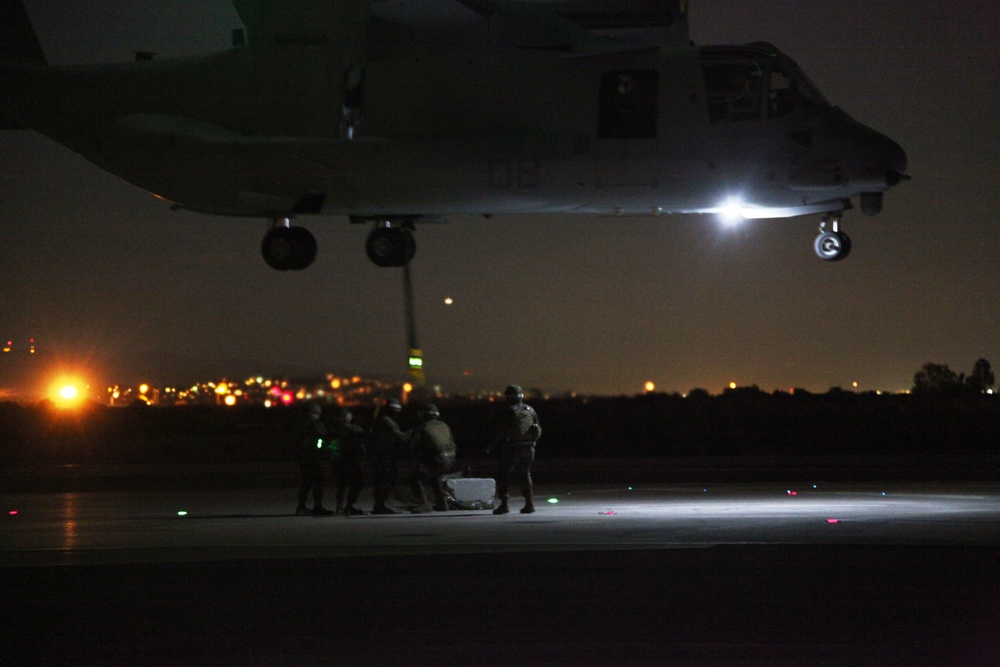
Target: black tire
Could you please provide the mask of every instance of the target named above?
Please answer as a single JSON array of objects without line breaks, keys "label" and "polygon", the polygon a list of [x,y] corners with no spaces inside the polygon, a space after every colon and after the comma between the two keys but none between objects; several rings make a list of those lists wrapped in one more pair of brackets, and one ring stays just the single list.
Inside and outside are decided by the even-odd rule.
[{"label": "black tire", "polygon": [[266,234],[262,242],[261,251],[265,261],[271,268],[280,271],[285,271],[291,269],[294,261],[294,242],[289,228],[281,227],[275,227]]},{"label": "black tire", "polygon": [[289,230],[291,236],[293,249],[293,260],[290,270],[303,270],[311,265],[317,256],[318,248],[316,240],[314,236],[308,229],[301,227],[291,227]]},{"label": "black tire", "polygon": [[296,270],[303,270],[312,264],[317,254],[318,247],[314,235],[303,227],[277,227],[270,230],[263,239],[261,250],[266,263],[272,268],[279,271]]},{"label": "black tire", "polygon": [[818,257],[826,261],[838,261],[844,259],[850,251],[851,247],[851,242],[849,238],[846,234],[839,232],[826,231],[818,235],[814,242],[814,250]]},{"label": "black tire", "polygon": [[414,236],[410,230],[399,227],[378,227],[369,234],[366,244],[366,251],[370,260],[379,267],[400,267],[412,260],[416,251],[416,244]]},{"label": "black tire", "polygon": [[840,254],[834,261],[840,261],[846,259],[852,250],[852,242],[849,236],[843,232],[838,232],[838,234],[841,238],[842,248]]}]

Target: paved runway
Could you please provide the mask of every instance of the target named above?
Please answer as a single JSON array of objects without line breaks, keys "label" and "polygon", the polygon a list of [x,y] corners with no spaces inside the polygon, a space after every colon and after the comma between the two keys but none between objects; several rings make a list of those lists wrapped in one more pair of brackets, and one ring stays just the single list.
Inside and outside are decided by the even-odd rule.
[{"label": "paved runway", "polygon": [[[495,517],[489,511],[459,511],[418,515],[313,518],[294,516],[294,489],[109,493],[20,494],[4,497],[4,526],[0,566],[87,564],[420,554],[489,553],[500,551],[545,551],[680,548],[758,544],[945,545],[1000,546],[1000,485],[941,485],[935,488],[913,485],[807,486],[791,488],[778,485],[734,486],[574,486],[538,488],[539,511],[532,515],[518,515],[519,500],[512,501],[513,514]],[[370,500],[363,496],[361,506],[370,507]]]},{"label": "paved runway", "polygon": [[3,495],[0,574],[8,603],[0,617],[11,664],[477,664],[996,665],[1000,654],[1000,484],[886,485],[538,486],[538,513],[497,516],[485,511],[410,515],[314,518],[293,516],[294,489],[164,491]]}]

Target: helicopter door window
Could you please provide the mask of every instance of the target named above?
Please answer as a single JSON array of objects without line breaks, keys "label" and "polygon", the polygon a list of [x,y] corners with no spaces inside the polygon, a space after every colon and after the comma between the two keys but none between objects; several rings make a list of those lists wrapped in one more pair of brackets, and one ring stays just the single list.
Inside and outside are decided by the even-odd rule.
[{"label": "helicopter door window", "polygon": [[761,115],[760,101],[764,70],[756,60],[705,62],[703,68],[710,118],[710,122],[734,122],[759,119]]},{"label": "helicopter door window", "polygon": [[600,88],[600,100],[598,138],[620,139],[625,138],[657,138],[657,127],[659,88],[659,72],[655,70],[608,71],[602,74]]}]

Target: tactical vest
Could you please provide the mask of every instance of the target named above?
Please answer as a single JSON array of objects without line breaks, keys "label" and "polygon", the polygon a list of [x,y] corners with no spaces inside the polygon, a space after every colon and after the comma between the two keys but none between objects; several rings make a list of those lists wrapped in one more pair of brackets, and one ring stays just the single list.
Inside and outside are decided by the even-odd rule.
[{"label": "tactical vest", "polygon": [[528,443],[536,441],[540,435],[540,429],[535,411],[528,405],[520,403],[509,407],[510,411],[506,420],[505,436],[508,443]]}]

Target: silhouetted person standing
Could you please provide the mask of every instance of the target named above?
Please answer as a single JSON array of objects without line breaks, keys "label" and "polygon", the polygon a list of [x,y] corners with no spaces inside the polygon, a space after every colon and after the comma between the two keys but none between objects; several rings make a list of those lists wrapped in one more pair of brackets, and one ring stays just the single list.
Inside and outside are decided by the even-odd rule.
[{"label": "silhouetted person standing", "polygon": [[353,414],[345,408],[339,408],[333,424],[332,435],[336,443],[336,451],[332,453],[332,464],[337,485],[337,512],[349,516],[362,515],[365,513],[355,506],[363,485],[363,464],[365,456],[365,434],[362,428],[352,423]]},{"label": "silhouetted person standing", "polygon": [[370,447],[370,454],[373,476],[374,507],[373,514],[395,514],[386,504],[396,479],[396,468],[394,457],[398,451],[404,449],[408,441],[408,434],[401,430],[396,420],[401,412],[402,406],[398,400],[390,398],[385,403],[372,428]]},{"label": "silhouetted person standing", "polygon": [[[334,513],[322,506],[323,492],[326,479],[324,464],[328,454],[326,447],[327,430],[322,421],[322,409],[319,404],[312,402],[307,405],[307,417],[301,426],[297,437],[296,452],[296,459],[299,465],[301,475],[296,515],[330,516]],[[313,498],[313,507],[310,511],[305,505],[311,490]]]},{"label": "silhouetted person standing", "polygon": [[413,432],[408,444],[415,457],[415,467],[411,477],[411,488],[417,503],[412,512],[417,513],[427,512],[429,508],[424,486],[429,483],[432,487],[435,511],[445,511],[449,510],[444,491],[444,476],[453,469],[456,456],[456,446],[450,429],[446,423],[440,420],[439,409],[433,404],[428,404],[420,411],[421,423]]},{"label": "silhouetted person standing", "polygon": [[498,417],[491,434],[488,451],[499,455],[498,473],[496,477],[497,493],[501,504],[494,510],[494,514],[505,514],[509,512],[508,500],[510,483],[515,480],[520,483],[525,504],[520,513],[531,513],[535,511],[533,500],[533,483],[531,475],[531,469],[535,454],[535,443],[540,438],[541,430],[537,414],[533,408],[523,402],[523,391],[519,385],[509,385],[505,391],[506,405]]}]

